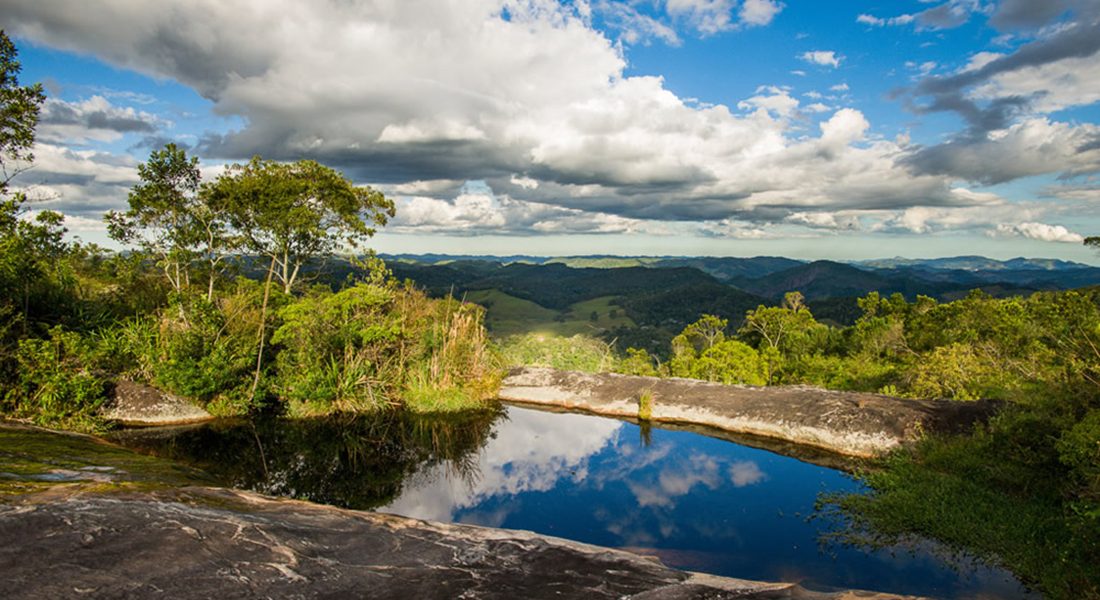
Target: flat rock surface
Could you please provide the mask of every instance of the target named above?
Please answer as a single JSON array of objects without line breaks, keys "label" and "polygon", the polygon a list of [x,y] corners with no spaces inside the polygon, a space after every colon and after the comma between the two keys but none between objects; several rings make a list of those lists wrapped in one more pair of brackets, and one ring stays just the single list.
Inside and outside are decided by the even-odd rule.
[{"label": "flat rock surface", "polygon": [[203,422],[214,418],[211,414],[186,399],[157,389],[149,385],[127,381],[119,381],[115,386],[113,399],[101,416],[131,426],[151,426],[174,425]]},{"label": "flat rock surface", "polygon": [[651,417],[652,421],[696,424],[810,446],[849,456],[872,457],[917,438],[924,433],[965,431],[994,413],[999,404],[990,401],[968,402],[902,399],[878,394],[833,391],[804,386],[762,387],[727,385],[687,379],[642,377],[613,374],[594,374],[529,367],[514,369],[504,381],[499,396],[502,400],[591,411],[596,413],[626,417],[638,417],[641,398],[651,399]]},{"label": "flat rock surface", "polygon": [[102,494],[56,489],[1,506],[0,510],[0,574],[0,598],[358,598],[635,598],[672,599],[787,598],[824,599],[897,598],[865,592],[814,593],[792,584],[772,584],[701,575],[675,570],[638,555],[517,531],[435,523],[382,514],[344,510],[220,488],[190,487],[169,490]]}]

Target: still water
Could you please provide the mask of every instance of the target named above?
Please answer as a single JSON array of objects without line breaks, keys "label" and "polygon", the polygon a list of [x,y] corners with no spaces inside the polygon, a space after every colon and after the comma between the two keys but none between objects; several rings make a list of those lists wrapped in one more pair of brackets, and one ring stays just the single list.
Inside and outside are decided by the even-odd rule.
[{"label": "still water", "polygon": [[649,428],[616,419],[507,406],[497,413],[444,419],[400,414],[301,421],[274,420],[219,422],[197,428],[119,432],[117,440],[136,449],[189,462],[233,486],[358,509],[369,509],[426,519],[526,530],[656,556],[670,566],[747,579],[799,582],[810,589],[852,588],[953,598],[1022,598],[1023,590],[1008,573],[968,563],[948,563],[928,550],[930,543],[914,549],[871,550],[821,543],[822,536],[840,527],[834,520],[814,518],[816,498],[823,492],[860,492],[860,484],[841,472],[766,451],[691,432]]}]

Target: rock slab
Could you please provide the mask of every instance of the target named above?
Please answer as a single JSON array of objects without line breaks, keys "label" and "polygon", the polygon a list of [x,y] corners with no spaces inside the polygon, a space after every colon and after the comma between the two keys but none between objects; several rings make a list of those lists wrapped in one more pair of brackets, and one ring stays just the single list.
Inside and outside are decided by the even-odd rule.
[{"label": "rock slab", "polygon": [[785,386],[763,387],[727,385],[689,379],[628,376],[616,374],[593,374],[542,368],[527,367],[513,370],[503,382],[499,397],[506,401],[582,410],[621,417],[638,417],[640,404],[644,401],[651,405],[651,421],[703,425],[731,432],[765,437],[817,448],[847,456],[868,458],[880,455],[904,443],[916,440],[925,433],[965,431],[994,413],[1000,404],[990,401],[968,402],[903,399],[878,394],[832,391],[806,386]]},{"label": "rock slab", "polygon": [[127,381],[118,381],[115,386],[113,398],[101,416],[128,426],[158,426],[190,424],[208,421],[214,418],[210,413],[184,398],[159,390],[149,385]]},{"label": "rock slab", "polygon": [[739,598],[794,598],[813,599],[898,598],[866,592],[816,593],[791,584],[754,582],[679,571],[634,554],[518,531],[427,522],[390,515],[344,510],[221,488],[189,487],[166,491],[111,494],[53,492],[47,497],[0,506],[0,539],[14,541],[0,546],[0,597],[8,599],[55,598],[427,598],[539,599],[544,598],[726,599]]}]

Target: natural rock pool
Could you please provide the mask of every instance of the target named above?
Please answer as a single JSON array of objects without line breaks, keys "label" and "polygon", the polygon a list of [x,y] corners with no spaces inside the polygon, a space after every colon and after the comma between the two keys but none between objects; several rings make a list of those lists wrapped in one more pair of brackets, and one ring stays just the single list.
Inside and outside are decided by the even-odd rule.
[{"label": "natural rock pool", "polygon": [[114,439],[132,448],[189,462],[220,478],[226,485],[353,508],[374,510],[433,520],[526,530],[655,556],[674,567],[748,579],[800,582],[808,588],[854,588],[951,598],[1012,598],[1024,596],[1023,588],[1007,573],[965,562],[949,564],[926,548],[871,550],[820,543],[822,535],[836,530],[837,523],[814,517],[814,504],[821,492],[860,491],[860,484],[842,472],[697,433],[646,427],[605,417],[505,406],[499,413],[443,418],[397,414],[300,421],[275,420],[216,422],[199,427],[121,431]]}]

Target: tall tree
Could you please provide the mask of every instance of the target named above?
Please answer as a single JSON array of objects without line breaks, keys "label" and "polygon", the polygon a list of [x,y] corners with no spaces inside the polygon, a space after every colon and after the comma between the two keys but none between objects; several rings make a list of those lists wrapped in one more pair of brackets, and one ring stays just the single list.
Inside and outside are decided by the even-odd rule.
[{"label": "tall tree", "polygon": [[238,232],[246,248],[269,259],[258,331],[258,353],[251,394],[256,395],[262,369],[268,305],[273,278],[282,284],[284,293],[291,293],[304,264],[311,259],[328,256],[344,245],[354,248],[370,237],[394,215],[394,204],[381,193],[368,187],[358,187],[337,172],[314,161],[305,160],[289,164],[266,161],[256,156],[248,164],[231,166],[208,190],[212,202],[227,207],[233,229]]},{"label": "tall tree", "polygon": [[17,50],[4,31],[0,29],[0,194],[6,192],[10,180],[20,172],[19,163],[24,162],[28,163],[33,160],[32,149],[40,110],[45,98],[41,83],[23,87],[19,83],[18,76],[21,71],[21,65],[17,58]]},{"label": "tall tree", "polygon": [[41,84],[26,86],[20,85],[18,77],[21,70],[17,50],[4,31],[0,30],[0,314],[9,313],[18,305],[25,330],[29,311],[31,290],[51,266],[56,267],[58,257],[66,248],[63,238],[62,215],[51,211],[41,211],[33,221],[24,218],[26,198],[23,193],[7,194],[11,179],[24,169],[33,159],[32,149],[41,106],[45,99]]},{"label": "tall tree", "polygon": [[106,216],[110,236],[119,242],[136,244],[157,259],[159,265],[174,291],[182,292],[190,286],[192,263],[201,262],[207,272],[207,300],[213,300],[215,282],[220,272],[219,266],[234,244],[234,239],[227,233],[227,215],[223,207],[217,204],[217,196],[201,186],[201,176],[197,157],[188,157],[185,150],[171,143],[162,149],[153,151],[148,161],[138,166],[140,182],[129,194],[129,208],[125,213],[109,212]]},{"label": "tall tree", "polygon": [[368,187],[355,186],[341,174],[314,161],[305,160],[289,164],[267,161],[255,156],[248,164],[231,166],[211,187],[212,196],[228,208],[233,227],[241,236],[246,248],[271,260],[269,274],[281,284],[285,293],[291,293],[303,267],[310,259],[329,256],[343,246],[354,248],[369,238],[394,215],[394,204],[381,193]]}]

